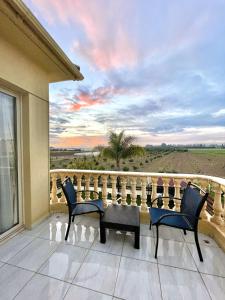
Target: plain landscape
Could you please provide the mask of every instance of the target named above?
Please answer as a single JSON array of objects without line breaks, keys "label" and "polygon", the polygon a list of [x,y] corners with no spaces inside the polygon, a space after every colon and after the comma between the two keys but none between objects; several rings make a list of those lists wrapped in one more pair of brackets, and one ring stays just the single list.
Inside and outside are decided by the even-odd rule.
[{"label": "plain landscape", "polygon": [[[121,164],[121,170],[125,171],[146,172],[174,173],[198,174],[216,176],[225,178],[225,148],[209,148],[177,149],[163,149],[155,147],[157,148],[147,149],[145,155],[139,157],[135,157],[127,159],[122,159]],[[116,166],[114,161],[108,158],[103,157],[95,152],[82,153],[77,153],[73,150],[55,150],[51,149],[50,153],[51,169],[81,169],[104,170],[116,170]]]}]

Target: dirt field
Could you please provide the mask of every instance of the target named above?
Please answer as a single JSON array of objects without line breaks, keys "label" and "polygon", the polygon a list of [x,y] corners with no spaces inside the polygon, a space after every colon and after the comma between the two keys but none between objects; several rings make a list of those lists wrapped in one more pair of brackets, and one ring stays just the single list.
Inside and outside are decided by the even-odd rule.
[{"label": "dirt field", "polygon": [[[128,171],[134,171],[157,172],[180,173],[188,173],[209,175],[221,177],[225,178],[225,151],[221,150],[200,150],[197,149],[186,152],[179,152],[175,151],[171,152],[149,152],[144,157],[121,160],[121,170]],[[62,168],[94,169],[105,170],[115,170],[115,162],[111,160],[90,155],[83,157],[75,158],[72,153],[64,153],[61,156],[58,152],[58,155],[51,155],[51,169]]]}]

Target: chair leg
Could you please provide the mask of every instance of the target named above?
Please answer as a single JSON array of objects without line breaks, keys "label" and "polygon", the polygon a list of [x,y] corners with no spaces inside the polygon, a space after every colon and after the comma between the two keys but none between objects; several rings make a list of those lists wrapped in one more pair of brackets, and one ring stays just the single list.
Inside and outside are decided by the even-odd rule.
[{"label": "chair leg", "polygon": [[150,219],[150,224],[149,229],[151,230],[152,223]]},{"label": "chair leg", "polygon": [[72,219],[72,222],[74,222],[75,216],[75,214]]},{"label": "chair leg", "polygon": [[158,229],[158,225],[156,225],[156,241],[155,254],[155,258],[157,259],[158,243],[158,241],[159,235],[158,237],[159,234]]},{"label": "chair leg", "polygon": [[199,243],[198,238],[198,233],[196,229],[194,232],[195,241],[199,257],[200,261],[203,262],[203,259]]},{"label": "chair leg", "polygon": [[183,229],[184,235],[186,235],[187,234],[185,229]]},{"label": "chair leg", "polygon": [[71,222],[71,216],[69,215],[68,225],[66,233],[65,240],[67,240],[70,228]]}]

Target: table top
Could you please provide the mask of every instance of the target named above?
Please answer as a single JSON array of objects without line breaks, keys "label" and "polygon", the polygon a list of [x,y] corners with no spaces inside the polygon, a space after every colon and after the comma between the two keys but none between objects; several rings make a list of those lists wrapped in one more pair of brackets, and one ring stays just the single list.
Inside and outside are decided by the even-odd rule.
[{"label": "table top", "polygon": [[124,225],[135,226],[140,226],[140,212],[139,207],[135,206],[115,205],[109,205],[105,210],[104,215],[102,218],[101,222],[106,223],[111,223]]}]

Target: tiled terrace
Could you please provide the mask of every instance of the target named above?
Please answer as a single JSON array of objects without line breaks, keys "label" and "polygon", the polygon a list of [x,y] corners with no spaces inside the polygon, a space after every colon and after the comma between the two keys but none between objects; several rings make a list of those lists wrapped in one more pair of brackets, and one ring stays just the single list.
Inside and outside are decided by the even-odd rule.
[{"label": "tiled terrace", "polygon": [[213,240],[206,236],[200,234],[200,239],[204,262],[200,264],[191,232],[184,236],[182,231],[161,227],[158,260],[154,260],[154,248],[155,240],[153,231],[149,231],[148,225],[141,224],[141,250],[133,249],[133,236],[124,233],[109,231],[106,244],[100,244],[99,239],[98,220],[87,216],[77,217],[75,221],[75,225],[71,228],[68,242],[63,241],[66,228],[67,216],[63,214],[55,214],[31,231],[24,231],[0,246],[0,299],[43,299],[67,299],[97,300],[118,299],[189,299],[215,299],[219,300],[225,299],[225,254],[216,244]]}]

